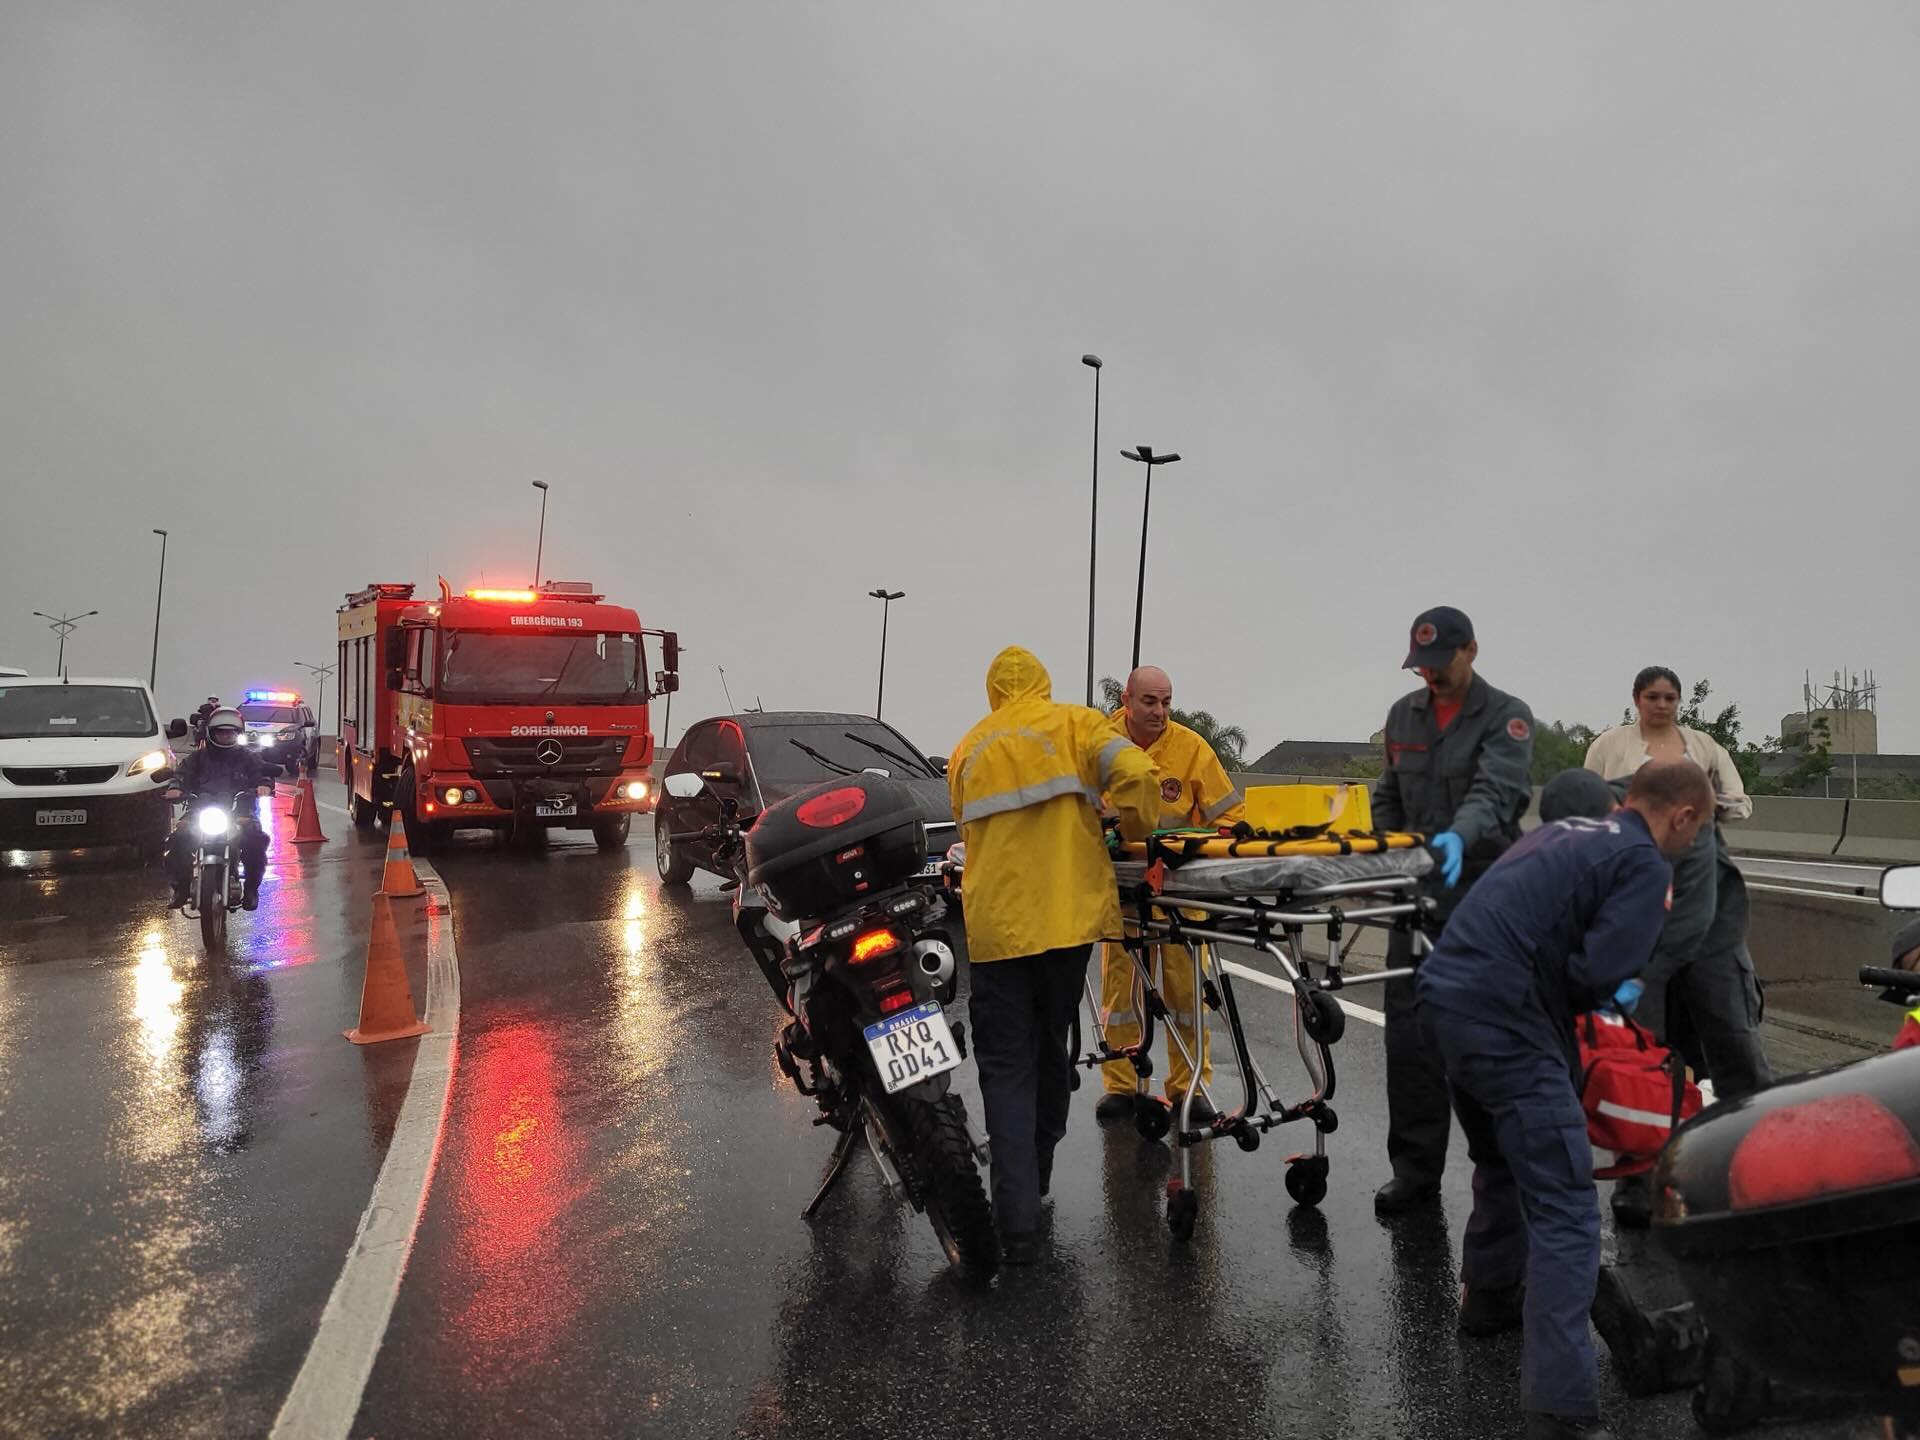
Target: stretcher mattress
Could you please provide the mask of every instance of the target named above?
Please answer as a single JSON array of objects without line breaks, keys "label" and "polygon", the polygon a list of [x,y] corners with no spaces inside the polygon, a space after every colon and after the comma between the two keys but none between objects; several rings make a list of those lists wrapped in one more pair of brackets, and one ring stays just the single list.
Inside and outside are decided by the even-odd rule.
[{"label": "stretcher mattress", "polygon": [[[1424,847],[1345,855],[1285,855],[1195,859],[1165,870],[1161,895],[1221,898],[1279,895],[1300,895],[1329,886],[1376,879],[1425,876],[1433,869],[1434,861]],[[1115,876],[1123,892],[1145,880],[1148,866],[1144,860],[1123,858],[1115,862]]]}]

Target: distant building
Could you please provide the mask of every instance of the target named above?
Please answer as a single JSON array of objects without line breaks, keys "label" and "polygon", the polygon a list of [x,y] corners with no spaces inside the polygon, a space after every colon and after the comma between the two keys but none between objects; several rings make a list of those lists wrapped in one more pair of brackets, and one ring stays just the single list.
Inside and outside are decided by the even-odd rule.
[{"label": "distant building", "polygon": [[1816,725],[1825,722],[1829,752],[1837,757],[1844,755],[1874,756],[1878,755],[1876,711],[1866,709],[1828,709],[1823,708],[1786,715],[1782,718],[1779,733],[1783,745],[1793,748],[1804,748]]},{"label": "distant building", "polygon": [[1249,772],[1278,775],[1309,775],[1342,776],[1353,760],[1377,760],[1381,753],[1377,736],[1374,741],[1326,741],[1284,740],[1246,766]]}]

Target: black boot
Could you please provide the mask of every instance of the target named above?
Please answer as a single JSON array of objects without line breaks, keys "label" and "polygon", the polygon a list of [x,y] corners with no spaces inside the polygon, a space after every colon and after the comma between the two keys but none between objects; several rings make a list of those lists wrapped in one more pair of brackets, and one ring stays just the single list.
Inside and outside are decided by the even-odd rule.
[{"label": "black boot", "polygon": [[1134,1112],[1134,1095],[1129,1092],[1106,1092],[1094,1106],[1095,1119],[1101,1123],[1113,1123],[1131,1120]]},{"label": "black boot", "polygon": [[1617,1228],[1644,1230],[1651,1228],[1652,1198],[1650,1180],[1646,1174],[1622,1177],[1615,1182],[1609,1204]]},{"label": "black boot", "polygon": [[260,882],[249,877],[244,884],[242,899],[242,908],[249,912],[257,910],[259,902]]},{"label": "black boot", "polygon": [[1520,1327],[1523,1322],[1525,1288],[1523,1282],[1499,1289],[1479,1288],[1463,1285],[1458,1324],[1463,1333],[1479,1338],[1489,1337]]},{"label": "black boot", "polygon": [[1438,1195],[1438,1184],[1420,1184],[1396,1175],[1376,1192],[1374,1203],[1376,1214],[1384,1216],[1404,1214],[1434,1202]]}]

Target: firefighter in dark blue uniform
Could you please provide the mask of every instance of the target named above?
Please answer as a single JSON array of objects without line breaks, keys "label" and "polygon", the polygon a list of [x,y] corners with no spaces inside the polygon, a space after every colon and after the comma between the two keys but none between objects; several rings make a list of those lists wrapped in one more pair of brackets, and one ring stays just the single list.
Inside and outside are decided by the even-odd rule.
[{"label": "firefighter in dark blue uniform", "polygon": [[1682,853],[1714,815],[1714,793],[1703,771],[1688,761],[1646,764],[1633,778],[1624,807],[1601,819],[1566,819],[1544,824],[1504,854],[1460,905],[1416,978],[1421,1022],[1443,1061],[1474,1166],[1474,1208],[1463,1240],[1461,1329],[1482,1336],[1523,1324],[1522,1400],[1529,1440],[1609,1437],[1598,1418],[1596,1362],[1588,1320],[1600,1264],[1599,1214],[1591,1151],[1576,1081],[1575,1015],[1612,1003],[1630,1009],[1668,912],[1672,857]]},{"label": "firefighter in dark blue uniform", "polygon": [[[1436,607],[1415,618],[1404,668],[1417,671],[1426,684],[1393,704],[1384,728],[1385,766],[1372,794],[1371,817],[1382,828],[1426,833],[1441,861],[1441,883],[1434,887],[1441,922],[1484,870],[1516,839],[1531,796],[1532,716],[1527,704],[1489,685],[1473,668],[1479,651],[1470,619],[1452,607]],[[1415,1017],[1413,980],[1390,980],[1385,992],[1389,1160],[1394,1174],[1374,1197],[1377,1213],[1401,1214],[1436,1198],[1449,1138],[1450,1118],[1443,1067],[1424,1041]],[[1389,942],[1389,967],[1410,965],[1412,935],[1395,933]]]}]

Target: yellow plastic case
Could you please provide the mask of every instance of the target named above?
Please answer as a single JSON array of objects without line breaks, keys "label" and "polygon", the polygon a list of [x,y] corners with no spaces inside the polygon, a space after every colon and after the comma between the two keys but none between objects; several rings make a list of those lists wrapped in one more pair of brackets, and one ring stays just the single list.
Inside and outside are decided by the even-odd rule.
[{"label": "yellow plastic case", "polygon": [[1247,822],[1258,831],[1283,832],[1297,827],[1329,825],[1330,834],[1367,833],[1373,829],[1368,792],[1363,783],[1323,785],[1302,784],[1249,787],[1245,794]]}]

